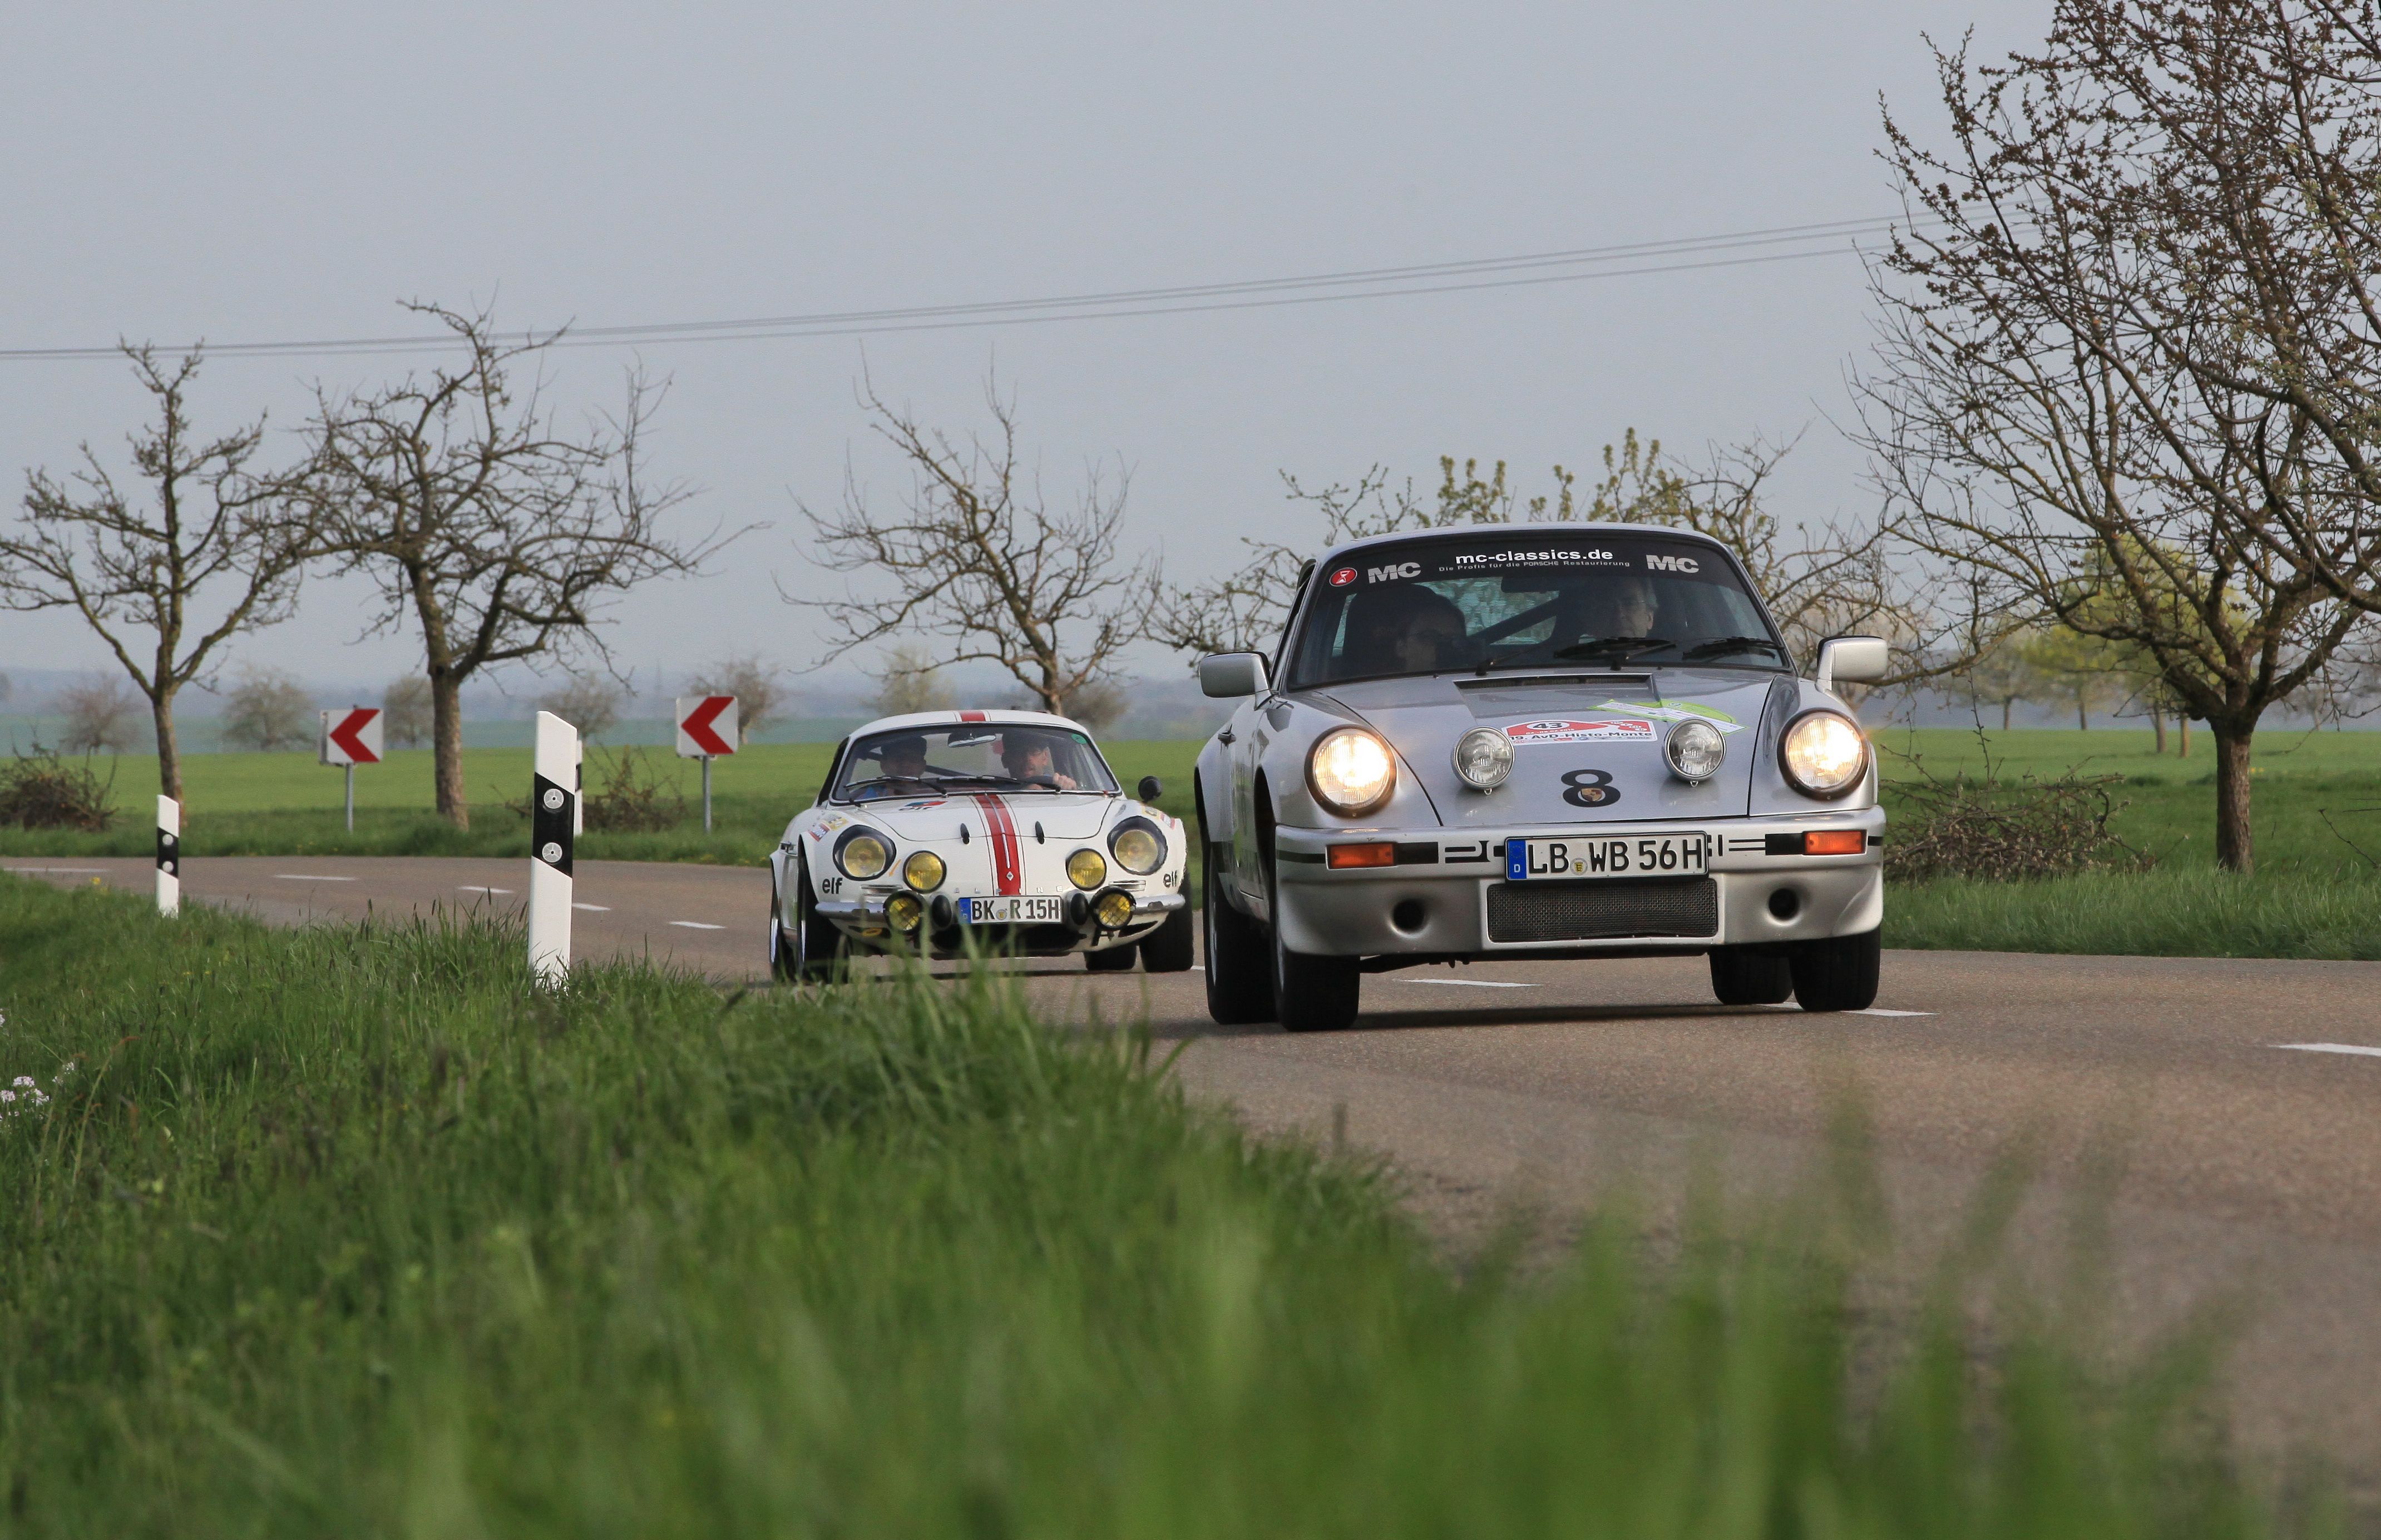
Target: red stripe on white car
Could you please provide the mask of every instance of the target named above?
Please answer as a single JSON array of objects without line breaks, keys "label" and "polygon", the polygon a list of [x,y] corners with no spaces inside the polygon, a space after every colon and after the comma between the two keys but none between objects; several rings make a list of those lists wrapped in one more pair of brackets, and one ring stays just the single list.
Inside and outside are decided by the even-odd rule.
[{"label": "red stripe on white car", "polygon": [[976,794],[972,798],[983,814],[992,848],[993,862],[998,894],[1005,896],[1022,894],[1021,867],[1021,849],[1013,819],[1004,799],[995,794]]}]

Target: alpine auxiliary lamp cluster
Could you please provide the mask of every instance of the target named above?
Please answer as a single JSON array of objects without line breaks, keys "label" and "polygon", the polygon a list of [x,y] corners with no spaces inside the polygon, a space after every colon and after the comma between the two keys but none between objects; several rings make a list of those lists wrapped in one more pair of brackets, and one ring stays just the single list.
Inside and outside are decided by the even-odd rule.
[{"label": "alpine auxiliary lamp cluster", "polygon": [[1185,971],[1193,965],[1193,931],[1184,882],[1188,854],[1182,823],[1151,806],[1163,791],[1154,776],[1140,782],[1138,801],[1125,796],[1090,734],[1071,720],[1038,712],[960,709],[890,717],[871,722],[837,746],[816,803],[788,824],[774,858],[768,957],[777,977],[822,978],[842,952],[905,951],[939,958],[1002,949],[1037,957],[1081,953],[1093,971],[1127,970],[1138,956],[1151,972]]},{"label": "alpine auxiliary lamp cluster", "polygon": [[1200,754],[1194,791],[1204,860],[1207,1003],[1219,1024],[1276,1020],[1291,1031],[1345,1027],[1357,1017],[1362,975],[1421,964],[1516,959],[1705,955],[1718,1000],[1830,1011],[1866,1008],[1878,989],[1883,817],[1868,741],[1834,684],[1881,678],[1889,664],[1882,638],[1842,636],[1821,645],[1814,678],[1805,681],[1740,564],[1718,541],[1664,527],[1594,524],[1378,537],[1342,547],[1305,568],[1277,653],[1213,654],[1198,665],[1204,693],[1241,702]]}]

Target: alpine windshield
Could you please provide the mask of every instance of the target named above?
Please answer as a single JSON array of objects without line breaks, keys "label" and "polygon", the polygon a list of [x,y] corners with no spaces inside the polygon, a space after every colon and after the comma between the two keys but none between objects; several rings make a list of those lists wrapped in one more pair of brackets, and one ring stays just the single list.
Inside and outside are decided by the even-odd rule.
[{"label": "alpine windshield", "polygon": [[1317,575],[1290,649],[1284,682],[1291,689],[1365,678],[1568,664],[1594,667],[1694,664],[1781,670],[1790,667],[1789,656],[1732,563],[1706,544],[1658,537],[1574,529],[1515,531],[1369,546]]},{"label": "alpine windshield", "polygon": [[992,723],[902,730],[868,735],[856,741],[844,759],[832,799],[849,802],[967,792],[1116,792],[1117,783],[1094,745],[1080,732],[1037,725]]}]

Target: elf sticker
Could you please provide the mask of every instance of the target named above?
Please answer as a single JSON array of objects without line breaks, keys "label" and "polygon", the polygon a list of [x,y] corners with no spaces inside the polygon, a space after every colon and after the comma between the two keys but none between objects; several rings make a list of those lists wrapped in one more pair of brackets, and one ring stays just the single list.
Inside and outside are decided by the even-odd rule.
[{"label": "elf sticker", "polygon": [[1651,720],[1634,719],[1587,721],[1550,719],[1508,724],[1503,731],[1517,747],[1536,745],[1561,745],[1626,741],[1652,742],[1656,735]]}]

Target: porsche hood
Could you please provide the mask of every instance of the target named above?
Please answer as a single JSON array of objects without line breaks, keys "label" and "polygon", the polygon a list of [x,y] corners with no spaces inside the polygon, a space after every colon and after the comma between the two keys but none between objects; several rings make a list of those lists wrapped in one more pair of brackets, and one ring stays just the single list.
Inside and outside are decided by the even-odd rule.
[{"label": "porsche hood", "polygon": [[[1745,816],[1750,810],[1752,763],[1763,717],[1777,677],[1733,671],[1679,669],[1621,676],[1409,677],[1338,685],[1320,693],[1380,732],[1400,757],[1400,772],[1417,779],[1447,828],[1490,827],[1510,823],[1629,821],[1680,817]],[[1516,748],[1512,772],[1496,791],[1483,794],[1456,775],[1451,752],[1462,734],[1481,725],[1503,729]],[[1712,779],[1691,785],[1672,774],[1663,755],[1666,736],[1679,721],[1704,720],[1722,733],[1728,749],[1721,768]]]}]

